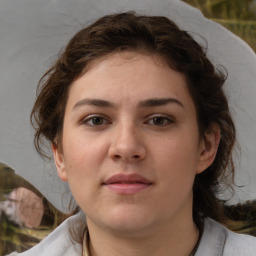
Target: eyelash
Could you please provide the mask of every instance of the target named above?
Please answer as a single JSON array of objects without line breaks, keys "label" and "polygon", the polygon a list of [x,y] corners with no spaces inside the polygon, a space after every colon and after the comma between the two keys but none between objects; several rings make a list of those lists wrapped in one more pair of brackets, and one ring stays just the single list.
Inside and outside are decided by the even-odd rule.
[{"label": "eyelash", "polygon": [[[81,120],[80,124],[87,125],[93,127],[99,127],[104,125],[111,124],[111,122],[107,120],[108,119],[99,115],[92,115],[94,116],[89,116]],[[143,123],[148,124],[155,126],[165,126],[170,125],[170,124],[175,122],[176,121],[172,118],[166,116],[160,115],[154,115],[149,118]],[[155,121],[158,119],[159,119],[163,122],[159,124],[155,124],[154,121]],[[93,123],[93,119],[95,122],[97,118],[98,120],[96,121],[102,121],[98,124]],[[154,123],[150,123],[150,121],[153,121],[153,122]]]},{"label": "eyelash", "polygon": [[158,118],[159,119],[165,123],[159,124],[152,123],[151,125],[160,126],[166,126],[172,123],[174,123],[174,120],[172,118],[165,116],[160,115],[156,115],[154,116],[153,116],[149,119],[148,119],[147,123],[149,123],[149,121],[153,121],[153,123],[155,119],[155,122]]},{"label": "eyelash", "polygon": [[[112,122],[110,122],[105,118],[99,115],[92,115],[94,116],[89,116],[83,119],[82,120],[80,123],[83,124],[90,126],[93,126],[91,127],[96,126],[94,127],[98,126],[101,126],[106,124],[110,124]],[[100,119],[100,120],[105,122],[100,124],[96,124],[90,123],[92,124],[88,123],[94,120],[92,119],[96,120],[94,119]]]}]

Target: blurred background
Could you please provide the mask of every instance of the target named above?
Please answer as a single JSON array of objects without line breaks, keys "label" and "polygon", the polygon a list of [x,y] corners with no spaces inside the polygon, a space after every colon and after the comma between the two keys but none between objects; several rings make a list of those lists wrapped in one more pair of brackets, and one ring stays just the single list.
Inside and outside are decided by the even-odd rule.
[{"label": "blurred background", "polygon": [[247,42],[252,48],[256,53],[256,0],[181,0],[184,2],[201,10],[204,15],[208,18],[222,25]]},{"label": "blurred background", "polygon": [[[22,177],[16,174],[14,170],[0,162],[0,256],[5,255],[13,251],[17,251],[21,252],[26,250],[38,243],[63,221],[69,216],[56,209],[38,190]],[[255,52],[256,50],[256,0],[184,0],[182,1],[197,8],[208,18],[224,26],[247,42]],[[256,200],[251,200],[243,203],[231,206],[226,206],[226,211],[229,221],[228,227],[233,230],[242,233],[250,234],[256,236]]]}]

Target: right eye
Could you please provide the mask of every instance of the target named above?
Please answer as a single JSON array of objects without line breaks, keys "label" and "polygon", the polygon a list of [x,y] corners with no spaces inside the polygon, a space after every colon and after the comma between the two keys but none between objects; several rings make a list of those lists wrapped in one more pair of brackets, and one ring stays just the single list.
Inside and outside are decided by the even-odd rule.
[{"label": "right eye", "polygon": [[100,116],[91,116],[87,117],[81,121],[81,125],[82,124],[90,126],[101,126],[107,124],[111,123],[110,122],[104,118]]}]

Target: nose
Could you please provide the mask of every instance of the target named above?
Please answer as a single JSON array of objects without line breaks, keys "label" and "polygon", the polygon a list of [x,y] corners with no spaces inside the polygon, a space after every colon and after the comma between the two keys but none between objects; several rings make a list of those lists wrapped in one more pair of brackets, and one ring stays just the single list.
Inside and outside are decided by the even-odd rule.
[{"label": "nose", "polygon": [[117,127],[111,139],[111,144],[109,148],[109,157],[114,160],[117,161],[117,160],[121,160],[129,162],[136,162],[141,160],[145,158],[146,154],[146,150],[145,146],[143,142],[142,136],[139,135],[138,132],[135,127],[126,125],[121,126],[123,127]]}]

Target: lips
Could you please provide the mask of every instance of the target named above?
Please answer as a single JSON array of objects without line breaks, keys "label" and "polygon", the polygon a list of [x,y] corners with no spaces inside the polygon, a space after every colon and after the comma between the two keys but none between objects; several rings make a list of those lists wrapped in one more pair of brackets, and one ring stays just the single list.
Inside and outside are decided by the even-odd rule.
[{"label": "lips", "polygon": [[152,185],[152,184],[153,183],[141,175],[133,173],[135,174],[118,174],[114,175],[107,179],[103,182],[103,186],[104,186],[111,191],[120,194],[134,194],[139,192],[148,188]]}]

